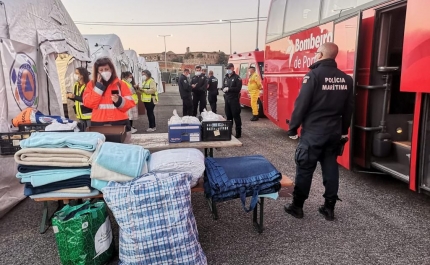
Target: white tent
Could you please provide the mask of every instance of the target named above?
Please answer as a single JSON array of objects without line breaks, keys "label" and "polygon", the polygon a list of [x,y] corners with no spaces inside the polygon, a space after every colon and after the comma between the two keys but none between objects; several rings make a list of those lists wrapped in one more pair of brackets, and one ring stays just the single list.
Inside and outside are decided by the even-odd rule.
[{"label": "white tent", "polygon": [[90,52],[91,62],[88,66],[88,71],[92,72],[92,67],[94,63],[98,58],[107,56],[111,58],[115,67],[118,77],[124,71],[128,71],[129,67],[128,57],[125,55],[122,43],[120,39],[117,35],[113,34],[98,34],[94,35],[82,35],[88,41]]},{"label": "white tent", "polygon": [[[0,58],[1,62],[0,75],[0,132],[8,132],[10,128],[10,121],[24,109],[28,107],[36,108],[45,114],[58,115],[64,115],[60,80],[56,64],[56,59],[59,54],[70,54],[74,59],[73,64],[69,64],[71,69],[90,60],[87,44],[60,0],[2,0],[0,4]],[[12,156],[0,156],[0,165],[2,169],[0,181],[0,217],[23,198],[23,187],[15,178],[16,166]]]},{"label": "white tent", "polygon": [[139,83],[141,79],[141,69],[139,66],[139,58],[135,50],[125,50],[125,55],[127,56],[129,64],[128,63],[129,68],[128,71],[129,71],[133,74],[134,80],[135,78],[136,83]]},{"label": "white tent", "polygon": [[158,62],[146,62],[147,67],[147,71],[148,69],[150,71],[153,78],[158,85],[157,87],[158,93],[163,93],[163,89],[162,82],[161,73],[160,69],[159,64]]}]

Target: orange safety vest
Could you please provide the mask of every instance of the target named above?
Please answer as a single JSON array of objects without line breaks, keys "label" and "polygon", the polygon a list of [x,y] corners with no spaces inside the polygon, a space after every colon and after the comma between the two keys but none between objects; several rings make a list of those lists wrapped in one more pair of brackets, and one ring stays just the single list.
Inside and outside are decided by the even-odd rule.
[{"label": "orange safety vest", "polygon": [[[127,84],[123,82],[116,78],[106,89],[104,93],[99,89],[95,85],[93,81],[90,81],[84,91],[83,100],[85,106],[92,109],[92,114],[91,121],[98,122],[110,122],[124,120],[128,120],[128,115],[127,111],[136,105],[132,97],[130,90],[127,85]],[[119,94],[122,98],[123,102],[122,102],[121,106],[117,107],[113,104],[111,97],[111,90],[119,90]]]}]

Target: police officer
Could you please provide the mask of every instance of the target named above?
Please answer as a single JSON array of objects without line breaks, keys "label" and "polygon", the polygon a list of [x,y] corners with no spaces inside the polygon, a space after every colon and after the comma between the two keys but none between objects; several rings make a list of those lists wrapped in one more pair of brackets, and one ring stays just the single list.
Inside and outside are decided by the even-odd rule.
[{"label": "police officer", "polygon": [[293,202],[284,207],[287,213],[297,218],[303,218],[303,205],[309,194],[314,171],[319,160],[321,165],[323,181],[325,188],[325,203],[319,208],[319,212],[329,221],[334,221],[334,207],[338,199],[339,173],[337,159],[342,146],[342,142],[346,142],[354,105],[353,92],[353,81],[351,77],[338,69],[335,60],[338,53],[338,46],[333,43],[324,43],[316,53],[316,62],[310,66],[310,71],[304,76],[301,89],[295,103],[289,127],[288,135],[292,139],[298,139],[297,131],[300,125],[302,126],[301,135],[295,154],[296,170],[295,188],[293,194]]},{"label": "police officer", "polygon": [[233,64],[229,63],[226,68],[227,69],[227,73],[224,78],[223,88],[225,103],[225,113],[228,120],[234,120],[236,127],[236,138],[240,138],[242,131],[242,125],[240,113],[241,113],[241,108],[239,100],[240,98],[240,94],[242,86],[242,81],[240,77],[235,73]]},{"label": "police officer", "polygon": [[217,113],[217,97],[219,93],[218,88],[218,79],[213,75],[213,71],[209,71],[208,90],[208,100],[211,107],[212,112]]},{"label": "police officer", "polygon": [[181,75],[178,81],[179,90],[180,94],[183,104],[183,116],[192,116],[193,114],[192,90],[191,86],[188,80],[189,74],[189,69],[184,69],[184,71]]},{"label": "police officer", "polygon": [[197,111],[198,107],[201,114],[206,107],[206,98],[207,84],[208,84],[206,76],[202,73],[201,69],[202,70],[201,66],[197,66],[195,69],[195,76],[192,78],[191,83],[193,94],[193,116],[197,116]]}]

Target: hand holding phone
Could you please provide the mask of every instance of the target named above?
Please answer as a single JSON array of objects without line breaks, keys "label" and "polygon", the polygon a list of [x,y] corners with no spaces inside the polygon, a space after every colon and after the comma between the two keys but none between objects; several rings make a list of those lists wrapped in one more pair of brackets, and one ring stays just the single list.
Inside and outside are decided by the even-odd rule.
[{"label": "hand holding phone", "polygon": [[97,82],[101,82],[102,80],[101,74],[99,73],[98,72],[97,78]]}]

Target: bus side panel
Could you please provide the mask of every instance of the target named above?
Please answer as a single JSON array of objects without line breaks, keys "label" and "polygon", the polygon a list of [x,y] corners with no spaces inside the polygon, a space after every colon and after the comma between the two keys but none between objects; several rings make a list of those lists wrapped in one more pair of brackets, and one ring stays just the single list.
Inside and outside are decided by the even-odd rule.
[{"label": "bus side panel", "polygon": [[[355,82],[361,85],[370,85],[370,77],[372,53],[372,48],[374,32],[375,14],[374,8],[363,12],[360,28],[359,40],[358,47],[359,47],[357,61],[357,75],[355,78]],[[367,163],[368,159],[366,153],[366,143],[369,137],[369,133],[358,129],[354,129],[353,149],[353,158],[354,163],[364,168],[368,167]],[[363,127],[367,127],[368,103],[368,98],[369,94],[367,89],[356,89],[355,104],[355,124]]]},{"label": "bus side panel", "polygon": [[[345,72],[346,74],[353,75],[354,68],[355,64],[356,44],[357,40],[358,20],[357,15],[351,18],[336,24],[335,23],[334,36],[334,42],[339,46],[339,52],[336,61],[339,69]],[[350,145],[351,141],[348,141],[346,145],[342,156],[338,157],[338,163],[344,167],[350,170]],[[351,139],[349,132],[349,138]]]},{"label": "bus side panel", "polygon": [[404,92],[430,92],[430,75],[423,73],[430,63],[430,18],[429,13],[430,5],[430,1],[416,0],[408,0],[407,4],[406,21],[404,39],[404,47],[402,63],[401,85],[400,90]]}]

